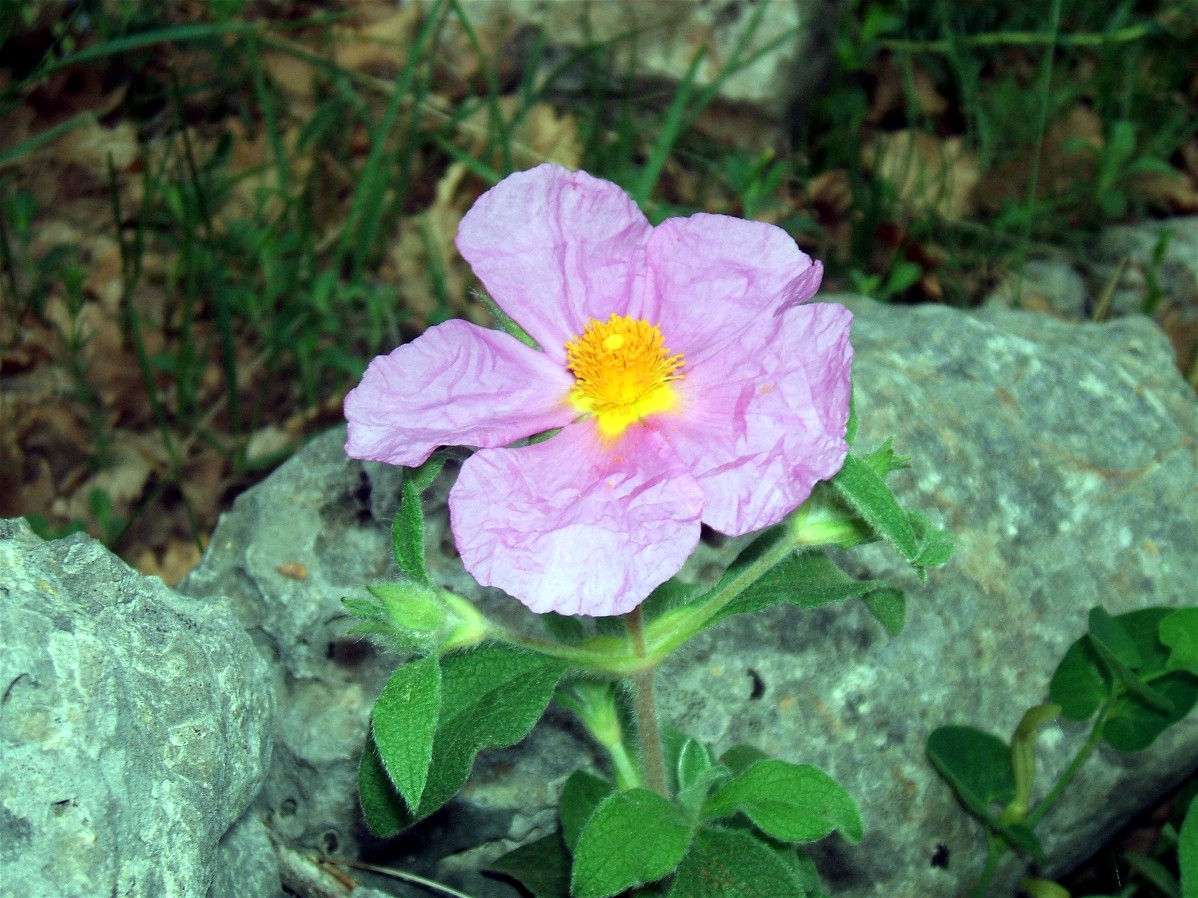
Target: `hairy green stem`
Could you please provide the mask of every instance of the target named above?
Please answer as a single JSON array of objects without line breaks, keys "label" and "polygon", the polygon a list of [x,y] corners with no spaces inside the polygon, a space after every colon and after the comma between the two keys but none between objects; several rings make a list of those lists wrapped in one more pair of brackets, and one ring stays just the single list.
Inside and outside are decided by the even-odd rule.
[{"label": "hairy green stem", "polygon": [[[653,693],[654,666],[648,666],[632,675],[632,680],[638,735],[646,781],[649,788],[668,799],[664,758]],[[644,625],[641,608],[639,606],[625,616],[625,624],[635,652],[641,659],[647,656]]]}]

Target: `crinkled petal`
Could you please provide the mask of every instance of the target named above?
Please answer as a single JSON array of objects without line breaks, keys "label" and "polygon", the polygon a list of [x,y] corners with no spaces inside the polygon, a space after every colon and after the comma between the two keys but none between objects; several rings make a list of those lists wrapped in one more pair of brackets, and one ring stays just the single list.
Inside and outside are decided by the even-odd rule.
[{"label": "crinkled petal", "polygon": [[704,493],[669,447],[654,432],[642,427],[630,427],[615,445],[602,445],[592,420],[575,423],[544,442],[521,448],[480,451],[464,463],[449,498],[452,529],[465,567],[481,584],[504,589],[534,611],[601,616],[621,614],[632,610],[656,587],[678,571],[697,544]]},{"label": "crinkled petal", "polygon": [[565,360],[564,343],[583,332],[589,318],[605,320],[613,313],[641,317],[639,299],[643,292],[644,248],[652,228],[636,204],[618,186],[585,174],[546,164],[524,172],[514,173],[481,196],[461,222],[455,244],[497,304],[534,338],[546,353],[558,361]]},{"label": "crinkled petal", "polygon": [[347,455],[409,467],[423,463],[438,445],[497,447],[568,423],[578,416],[566,400],[574,378],[563,367],[508,335],[454,319],[431,328],[415,340],[372,360],[359,385],[346,396],[344,409],[348,424]]},{"label": "crinkled petal", "polygon": [[686,378],[676,384],[681,397],[677,412],[655,418],[654,425],[696,477],[705,494],[703,522],[724,533],[737,535],[774,524],[808,498],[815,482],[832,477],[841,467],[847,451],[845,435],[849,409],[852,350],[849,337],[852,314],[841,305],[819,303],[788,308],[724,344],[701,364],[687,369]]},{"label": "crinkled petal", "polygon": [[787,233],[776,226],[719,215],[697,214],[687,218],[667,219],[654,230],[646,250],[649,279],[647,303],[672,352],[682,352],[690,365],[701,361],[711,349],[736,332],[767,315],[811,298],[819,288],[823,267],[801,251]]}]

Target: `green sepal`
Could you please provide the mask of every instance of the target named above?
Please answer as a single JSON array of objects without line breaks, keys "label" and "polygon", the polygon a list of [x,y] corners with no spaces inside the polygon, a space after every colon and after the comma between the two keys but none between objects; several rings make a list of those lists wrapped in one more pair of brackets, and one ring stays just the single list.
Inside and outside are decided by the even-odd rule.
[{"label": "green sepal", "polygon": [[570,893],[575,898],[608,898],[629,888],[658,880],[673,872],[686,854],[692,838],[692,827],[677,807],[656,793],[640,788],[612,793],[599,804],[579,835],[574,856]]},{"label": "green sepal", "polygon": [[392,550],[397,566],[410,578],[421,585],[432,586],[432,581],[427,572],[424,542],[424,517],[421,495],[431,484],[440,472],[445,462],[444,456],[434,455],[420,467],[404,469],[401,504],[392,524]]},{"label": "green sepal", "polygon": [[668,898],[804,898],[818,894],[818,886],[810,867],[788,860],[779,850],[747,831],[706,825],[699,828],[670,888]]},{"label": "green sepal", "polygon": [[510,316],[506,314],[492,298],[480,292],[476,292],[475,296],[484,304],[499,329],[515,338],[528,347],[538,350],[541,348],[534,339],[523,330]]},{"label": "green sepal", "polygon": [[377,699],[371,717],[374,742],[389,777],[409,807],[419,806],[432,758],[434,736],[439,718],[441,683],[439,659],[434,655],[402,665],[393,673]]},{"label": "green sepal", "polygon": [[843,466],[831,482],[850,507],[857,512],[874,533],[890,542],[915,569],[921,580],[925,580],[927,567],[943,565],[951,555],[953,543],[948,533],[932,527],[928,518],[920,512],[909,512],[903,509],[885,480],[887,474],[907,466],[909,458],[895,455],[888,439],[877,451],[860,457],[851,452],[847,455]]},{"label": "green sepal", "polygon": [[570,872],[570,854],[560,832],[555,832],[504,854],[490,864],[489,870],[517,880],[535,898],[566,898],[569,894]]},{"label": "green sepal", "polygon": [[845,440],[848,445],[852,446],[856,438],[859,422],[855,397],[855,390],[851,387],[850,391],[849,406],[849,413],[846,424]]}]

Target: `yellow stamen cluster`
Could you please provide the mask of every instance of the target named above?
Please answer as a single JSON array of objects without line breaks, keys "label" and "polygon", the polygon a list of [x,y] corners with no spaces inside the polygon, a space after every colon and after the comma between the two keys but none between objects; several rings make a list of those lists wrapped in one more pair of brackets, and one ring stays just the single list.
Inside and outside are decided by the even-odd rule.
[{"label": "yellow stamen cluster", "polygon": [[569,398],[578,411],[595,414],[601,432],[608,436],[618,436],[632,423],[650,414],[671,409],[676,403],[677,397],[671,383],[682,378],[683,355],[670,355],[659,328],[643,320],[612,314],[606,322],[589,320],[583,333],[566,343],[567,366],[577,379]]}]

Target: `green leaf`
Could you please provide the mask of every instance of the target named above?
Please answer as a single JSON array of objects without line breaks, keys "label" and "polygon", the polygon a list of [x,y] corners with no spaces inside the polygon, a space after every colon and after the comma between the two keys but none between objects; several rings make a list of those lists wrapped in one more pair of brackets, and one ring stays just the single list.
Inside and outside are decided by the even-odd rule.
[{"label": "green leaf", "polygon": [[697,831],[690,849],[681,863],[667,898],[801,898],[810,895],[809,879],[780,857],[774,849],[748,832],[705,826]]},{"label": "green leaf", "polygon": [[394,672],[383,689],[372,711],[372,727],[375,744],[386,771],[409,807],[418,807],[427,779],[440,707],[441,674],[438,657],[430,656],[403,665]]},{"label": "green leaf", "polygon": [[729,748],[720,758],[721,763],[735,774],[741,774],[759,761],[766,760],[771,756],[754,746],[748,745],[739,745]]},{"label": "green leaf", "polygon": [[1182,898],[1198,898],[1198,800],[1191,799],[1186,815],[1180,829],[1178,838],[1177,853],[1180,876]]},{"label": "green leaf", "polygon": [[1126,631],[1118,620],[1099,605],[1091,609],[1088,618],[1088,632],[1098,647],[1105,650],[1122,664],[1134,670],[1143,666],[1144,661],[1132,636]]},{"label": "green leaf", "polygon": [[908,519],[921,547],[919,554],[913,563],[918,567],[939,567],[947,563],[951,557],[955,548],[955,542],[952,536],[946,531],[935,528],[928,517],[920,511],[908,511]]},{"label": "green leaf", "polygon": [[[676,803],[693,819],[697,818],[700,809],[714,785],[727,779],[731,774],[727,767],[714,761],[711,750],[701,742],[668,727],[663,730],[663,744]],[[678,736],[673,740],[665,734],[672,730]]]},{"label": "green leaf", "polygon": [[575,898],[607,898],[631,887],[658,880],[674,871],[686,853],[691,841],[692,829],[680,811],[660,795],[645,789],[639,788],[611,794],[600,803],[579,836],[573,865],[571,895]]},{"label": "green leaf", "polygon": [[359,768],[359,787],[360,801],[367,826],[373,834],[383,837],[393,835],[408,825],[409,818],[406,807],[387,773],[379,756],[372,733],[368,732]]},{"label": "green leaf", "polygon": [[796,765],[777,759],[767,759],[758,762],[722,786],[703,808],[704,819],[713,819],[741,812],[770,837],[788,842],[804,842],[815,841],[838,829],[851,842],[858,842],[863,834],[863,824],[855,801],[837,782],[817,767],[810,765]]},{"label": "green leaf", "polygon": [[[507,747],[523,739],[541,717],[568,663],[507,645],[495,644],[441,658],[441,706],[428,777],[419,805],[395,816],[393,806],[372,795],[371,800],[378,813],[373,821],[368,810],[367,823],[376,835],[389,836],[436,811],[458,792],[465,783],[477,752],[489,748]],[[376,777],[368,784],[372,789],[378,786]],[[368,752],[364,754],[363,769],[368,764]],[[364,786],[363,806],[366,811],[367,799]]]},{"label": "green leaf", "polygon": [[1043,848],[1038,837],[1032,828],[1022,822],[1016,822],[1001,827],[1001,833],[1012,846],[1031,857],[1039,864],[1046,864],[1046,858]]},{"label": "green leaf", "polygon": [[1103,738],[1111,747],[1123,752],[1135,752],[1147,749],[1167,729],[1187,716],[1198,700],[1198,678],[1184,671],[1175,671],[1158,678],[1153,681],[1154,691],[1166,700],[1173,709],[1170,713],[1164,712],[1135,694],[1129,694],[1117,700],[1103,729]]},{"label": "green leaf", "polygon": [[933,731],[927,741],[928,755],[936,769],[955,791],[967,809],[984,821],[994,821],[989,808],[993,802],[1008,804],[1015,796],[1015,783],[1011,763],[1010,749],[1003,740],[991,734],[966,726],[945,726]]},{"label": "green leaf", "polygon": [[1198,675],[1198,607],[1181,609],[1173,612],[1161,621],[1159,627],[1159,641],[1171,650],[1166,664],[1167,669],[1187,670]]},{"label": "green leaf", "polygon": [[1091,717],[1112,694],[1112,680],[1101,660],[1098,651],[1088,636],[1083,636],[1069,646],[1052,676],[1049,691],[1051,701],[1061,707],[1062,716],[1072,721],[1082,721]]},{"label": "green leaf", "polygon": [[1153,606],[1118,615],[1114,618],[1134,640],[1142,662],[1137,672],[1141,678],[1147,679],[1168,669],[1169,650],[1160,640],[1160,627],[1162,622],[1175,613],[1175,609],[1162,606]]},{"label": "green leaf", "polygon": [[566,845],[571,852],[575,851],[580,834],[600,803],[617,789],[613,783],[582,770],[577,770],[566,780],[560,798],[559,813],[562,835]]},{"label": "green leaf", "polygon": [[488,869],[505,875],[517,880],[536,898],[566,898],[569,894],[570,872],[570,857],[560,832],[556,832],[502,855],[493,862]]},{"label": "green leaf", "polygon": [[[798,551],[787,557],[750,584],[716,614],[712,623],[734,614],[754,612],[777,604],[786,603],[809,609],[858,597],[866,597],[879,591],[885,591],[889,594],[879,601],[893,610],[893,586],[883,581],[855,579],[844,572],[821,550]],[[777,539],[785,538],[785,532],[779,529],[767,532],[744,549],[714,589],[718,590],[741,575],[742,571],[773,546]]]},{"label": "green leaf", "polygon": [[891,636],[899,636],[905,627],[905,618],[906,604],[904,592],[896,587],[882,587],[864,595],[863,601],[869,611]]},{"label": "green leaf", "polygon": [[919,555],[920,547],[906,511],[900,505],[881,474],[870,464],[850,452],[846,457],[844,467],[831,481],[848,503],[854,508],[876,533],[891,542],[908,561],[914,561]]}]

